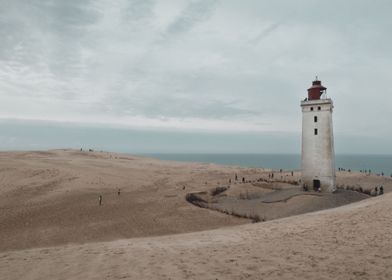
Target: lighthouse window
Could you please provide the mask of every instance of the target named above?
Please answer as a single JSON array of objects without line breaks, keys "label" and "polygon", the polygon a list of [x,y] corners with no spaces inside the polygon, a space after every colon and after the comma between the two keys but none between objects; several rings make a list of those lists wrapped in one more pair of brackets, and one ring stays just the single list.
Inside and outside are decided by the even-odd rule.
[{"label": "lighthouse window", "polygon": [[314,116],[314,122],[316,123],[318,121],[318,117],[316,116]]},{"label": "lighthouse window", "polygon": [[313,107],[311,107],[310,110],[313,111]]},{"label": "lighthouse window", "polygon": [[318,128],[314,129],[314,135],[318,135],[318,129],[316,129]]}]

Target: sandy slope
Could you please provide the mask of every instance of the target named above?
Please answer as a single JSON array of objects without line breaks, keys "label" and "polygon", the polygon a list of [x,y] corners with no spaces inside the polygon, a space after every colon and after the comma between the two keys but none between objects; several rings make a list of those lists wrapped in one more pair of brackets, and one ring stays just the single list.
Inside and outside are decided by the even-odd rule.
[{"label": "sandy slope", "polygon": [[[237,173],[248,178],[257,178],[264,170],[201,164],[167,162],[131,156],[106,153],[82,153],[74,151],[29,152],[0,153],[0,279],[254,279],[392,279],[392,220],[390,216],[392,205],[392,194],[388,194],[341,207],[257,224],[239,225],[249,221],[192,206],[183,199],[186,192],[208,190],[227,181]],[[344,172],[338,175],[339,184],[359,184],[370,187],[383,184],[388,193],[391,189],[392,179]],[[103,206],[98,206],[98,194],[103,194]],[[117,188],[121,188],[121,196],[117,195]]]},{"label": "sandy slope", "polygon": [[[123,238],[180,233],[202,230],[246,223],[249,221],[194,207],[186,202],[184,198],[187,192],[209,188],[220,180],[226,179],[242,169],[232,167],[223,167],[206,164],[187,164],[171,162],[163,162],[152,159],[107,153],[96,153],[69,151],[52,151],[48,152],[32,152],[0,153],[0,251],[7,250],[59,245],[69,243],[80,243],[113,240]],[[98,195],[103,195],[103,206],[98,205]],[[243,169],[242,174],[252,173],[252,170]],[[120,197],[116,193],[120,187],[121,191]]]},{"label": "sandy slope", "polygon": [[139,238],[102,243],[93,243],[82,245],[72,245],[50,248],[44,248],[0,253],[0,270],[2,275],[6,275],[8,279],[392,279],[392,244],[391,240],[392,220],[390,216],[392,209],[392,193],[381,197],[374,198],[338,208],[261,223],[201,232],[160,237]]}]

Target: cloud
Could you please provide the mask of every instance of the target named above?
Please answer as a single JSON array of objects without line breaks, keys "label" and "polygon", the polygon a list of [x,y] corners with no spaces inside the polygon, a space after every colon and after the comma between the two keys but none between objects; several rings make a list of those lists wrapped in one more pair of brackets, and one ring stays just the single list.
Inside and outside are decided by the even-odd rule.
[{"label": "cloud", "polygon": [[183,33],[189,31],[193,26],[199,22],[207,20],[212,13],[214,7],[217,2],[216,0],[198,0],[196,1],[191,1],[183,11],[180,16],[171,23],[167,28],[167,32],[172,34]]},{"label": "cloud", "polygon": [[262,40],[266,38],[269,34],[275,31],[281,24],[282,23],[272,23],[260,32],[254,39],[250,40],[251,43],[258,43]]},{"label": "cloud", "polygon": [[352,135],[366,132],[391,136],[385,129],[389,124],[389,118],[379,118],[377,112],[388,112],[392,97],[384,85],[389,83],[389,70],[392,64],[390,52],[392,44],[389,34],[392,22],[388,13],[392,4],[383,0],[372,3],[365,1],[257,1],[181,1],[138,0],[54,1],[2,1],[0,17],[0,36],[2,40],[0,47],[0,117],[7,118],[62,120],[144,126],[219,130],[233,126],[250,130],[299,131],[301,118],[299,104],[314,76],[318,74],[328,88],[329,95],[335,100],[335,120],[337,133]]}]

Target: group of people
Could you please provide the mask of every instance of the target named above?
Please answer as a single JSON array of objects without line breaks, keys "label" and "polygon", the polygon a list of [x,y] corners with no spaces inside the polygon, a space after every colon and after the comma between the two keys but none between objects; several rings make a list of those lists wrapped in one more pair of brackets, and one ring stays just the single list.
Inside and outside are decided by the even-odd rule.
[{"label": "group of people", "polygon": [[[239,181],[238,180],[242,181],[242,183],[246,183],[250,182],[245,179],[245,177],[239,178],[239,177],[236,172],[235,177],[235,181]],[[273,179],[275,178],[275,174],[272,172],[267,174],[269,179]],[[294,171],[291,171],[291,176],[294,176]],[[229,180],[229,184],[231,184],[232,180],[230,178]],[[283,171],[284,170],[280,169],[279,172],[282,173]],[[262,179],[263,178],[260,178],[256,181],[261,181]],[[288,176],[290,175],[285,175]],[[282,180],[282,175],[281,178]]]},{"label": "group of people", "polygon": [[[364,174],[370,175],[372,173],[371,169],[364,169],[359,171],[361,172],[359,173],[366,173]],[[351,169],[347,169],[339,167],[338,170],[339,171],[346,171],[351,172]],[[380,173],[375,174],[378,176],[386,176],[388,175],[383,173],[385,172],[382,172]],[[390,177],[392,177],[392,173],[391,172]]]},{"label": "group of people", "polygon": [[[102,195],[99,195],[98,200],[99,206],[103,205],[102,204],[102,199],[103,199]],[[121,191],[120,187],[117,192],[117,195],[120,196],[121,192]]]},{"label": "group of people", "polygon": [[347,169],[339,167],[338,170],[339,171],[344,171],[351,172],[351,169]]},{"label": "group of people", "polygon": [[360,170],[361,173],[369,173],[370,175],[371,171],[369,168],[369,170],[365,169],[366,170]]},{"label": "group of people", "polygon": [[[305,190],[305,192],[309,191],[309,189],[308,185],[304,184],[303,184],[302,188],[304,192]],[[320,192],[321,192],[321,187],[313,187],[313,191]]]},{"label": "group of people", "polygon": [[[239,175],[235,174],[235,181],[238,181],[238,176]],[[245,177],[242,177],[242,183],[243,183],[247,182],[245,181]],[[229,183],[231,183],[231,179],[230,178]]]}]

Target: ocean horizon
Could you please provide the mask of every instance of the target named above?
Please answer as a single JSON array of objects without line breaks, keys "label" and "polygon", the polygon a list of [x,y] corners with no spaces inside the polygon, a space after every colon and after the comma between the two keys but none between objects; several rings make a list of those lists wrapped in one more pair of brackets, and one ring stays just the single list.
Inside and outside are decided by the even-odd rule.
[{"label": "ocean horizon", "polygon": [[[301,154],[259,154],[223,153],[143,153],[142,155],[163,160],[167,160],[187,162],[191,162],[210,163],[226,165],[234,165],[244,167],[264,168],[277,170],[281,169],[286,170],[299,170],[301,167]],[[343,168],[347,170],[358,171],[370,170],[372,173],[380,174],[384,173],[385,176],[392,176],[392,155],[374,155],[336,154],[336,168]]]}]

